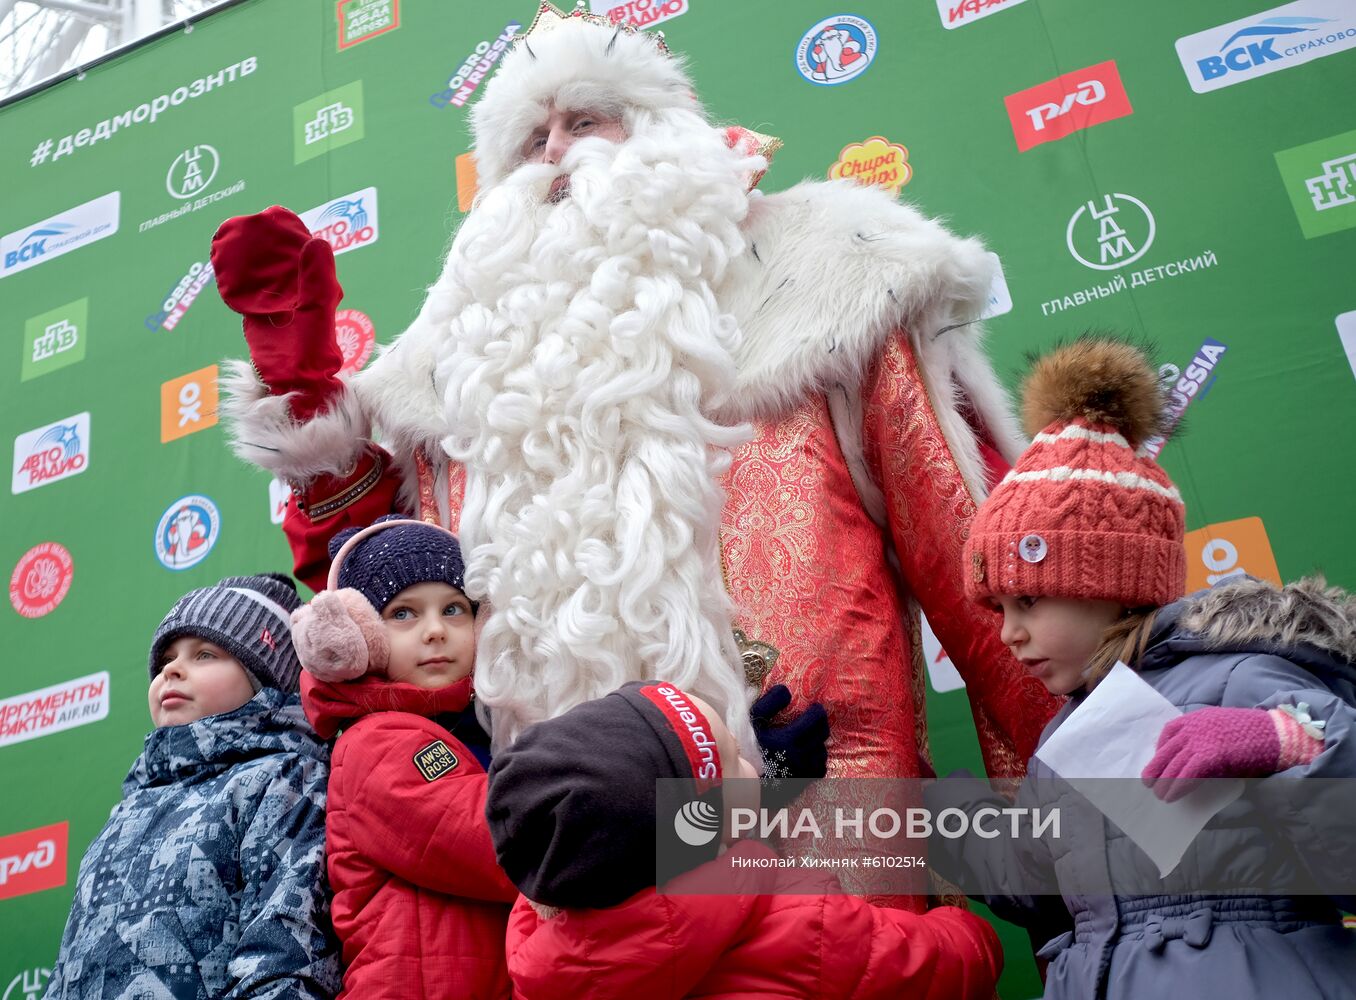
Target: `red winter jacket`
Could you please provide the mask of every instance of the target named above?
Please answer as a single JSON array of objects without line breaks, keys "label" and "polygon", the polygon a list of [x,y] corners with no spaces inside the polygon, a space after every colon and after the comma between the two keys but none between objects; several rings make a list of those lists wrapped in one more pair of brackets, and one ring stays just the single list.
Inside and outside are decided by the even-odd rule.
[{"label": "red winter jacket", "polygon": [[435,692],[371,677],[343,683],[322,683],[303,671],[302,692],[305,713],[320,736],[327,739],[343,728],[332,756],[328,794],[326,841],[334,927],[343,945],[344,988],[340,996],[361,1000],[442,1000],[446,998],[507,998],[509,994],[503,942],[510,903],[518,894],[497,863],[485,816],[487,774],[467,747],[429,716],[468,709],[470,680]]},{"label": "red winter jacket", "polygon": [[[652,887],[609,909],[564,910],[546,920],[521,896],[514,907],[506,937],[509,970],[518,1000],[555,998],[609,1000],[804,998],[991,1000],[1003,959],[997,936],[988,923],[965,911],[947,906],[921,914],[875,907],[857,897],[828,892],[837,887],[832,876],[822,872],[777,873],[781,887],[801,895],[660,895]],[[766,888],[769,873],[732,869],[722,875],[733,887]],[[734,857],[776,857],[765,845],[746,842],[711,864],[726,866]]]}]

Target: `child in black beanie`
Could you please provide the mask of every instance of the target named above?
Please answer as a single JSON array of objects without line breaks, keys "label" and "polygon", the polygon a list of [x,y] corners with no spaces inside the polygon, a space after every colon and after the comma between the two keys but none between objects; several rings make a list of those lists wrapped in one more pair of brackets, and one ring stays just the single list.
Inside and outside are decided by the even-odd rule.
[{"label": "child in black beanie", "polygon": [[[728,863],[732,857],[772,858],[768,847],[752,841],[730,843],[729,815],[736,806],[757,807],[757,781],[737,781],[738,796],[724,795],[724,779],[756,776],[718,712],[669,683],[637,682],[529,728],[493,761],[486,812],[500,865],[522,892],[510,918],[506,947],[516,997],[665,998],[735,994],[746,996],[991,998],[1002,960],[993,928],[967,912],[945,906],[921,915],[873,907],[860,898],[833,893],[832,875],[797,872],[795,895],[759,895],[759,873]],[[701,804],[718,803],[724,835],[691,850],[692,878],[716,864],[735,881],[736,895],[659,894],[655,886],[657,781],[674,778],[687,783],[699,823],[706,814]]]}]

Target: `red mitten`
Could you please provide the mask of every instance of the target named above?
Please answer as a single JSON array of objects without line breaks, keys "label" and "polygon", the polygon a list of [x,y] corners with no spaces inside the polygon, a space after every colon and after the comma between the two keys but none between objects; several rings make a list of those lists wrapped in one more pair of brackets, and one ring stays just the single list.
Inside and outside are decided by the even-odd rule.
[{"label": "red mitten", "polygon": [[1209,707],[1188,713],[1168,723],[1159,736],[1156,753],[1142,772],[1142,779],[1160,799],[1171,802],[1185,796],[1206,778],[1263,776],[1311,760],[1322,750],[1323,741],[1308,734],[1294,716],[1280,709],[1261,709]]},{"label": "red mitten", "polygon": [[343,293],[336,274],[332,249],[326,241],[312,236],[298,216],[283,207],[274,206],[259,214],[230,218],[219,229],[212,240],[211,257],[218,290],[228,307],[244,316],[244,333],[255,369],[273,395],[295,394],[289,402],[294,417],[303,423],[325,407],[343,388],[336,376],[343,362],[335,336],[334,315]]}]

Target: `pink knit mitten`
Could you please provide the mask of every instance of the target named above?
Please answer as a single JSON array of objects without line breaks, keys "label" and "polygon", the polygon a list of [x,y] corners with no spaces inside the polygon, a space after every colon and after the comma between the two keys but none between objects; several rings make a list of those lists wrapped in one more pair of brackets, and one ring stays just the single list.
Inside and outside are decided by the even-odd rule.
[{"label": "pink knit mitten", "polygon": [[[1303,724],[1309,720],[1296,718],[1295,710],[1209,707],[1188,713],[1167,723],[1159,737],[1155,755],[1142,771],[1142,780],[1163,801],[1174,801],[1187,794],[1206,778],[1263,776],[1312,760],[1324,748],[1321,736],[1314,736]],[[1307,712],[1307,705],[1300,705],[1298,710]]]},{"label": "pink knit mitten", "polygon": [[363,676],[367,672],[384,673],[389,659],[389,644],[380,617],[364,595],[350,587],[335,591],[321,591],[310,602],[292,613],[293,641],[301,666],[319,680],[337,682]]}]

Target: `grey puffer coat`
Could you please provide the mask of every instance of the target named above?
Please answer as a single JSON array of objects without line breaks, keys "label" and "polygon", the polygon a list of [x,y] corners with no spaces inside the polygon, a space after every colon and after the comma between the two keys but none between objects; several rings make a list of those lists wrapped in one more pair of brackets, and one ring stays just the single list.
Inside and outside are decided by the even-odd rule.
[{"label": "grey puffer coat", "polygon": [[151,732],[123,785],[123,797],[81,861],[71,912],[45,997],[51,1000],[112,1000],[250,998],[321,1000],[335,996],[342,982],[337,942],[330,928],[324,853],[328,750],[307,725],[297,696],[266,687],[239,709]]},{"label": "grey puffer coat", "polygon": [[[1016,804],[1061,809],[1061,837],[932,840],[930,863],[943,875],[963,885],[1019,886],[1021,891],[976,893],[1001,916],[1051,938],[1039,954],[1049,959],[1046,998],[1140,998],[1170,995],[1223,997],[1229,1000],[1329,1000],[1356,997],[1356,933],[1341,927],[1338,905],[1351,909],[1356,866],[1356,781],[1356,602],[1318,579],[1279,588],[1244,577],[1224,582],[1161,609],[1138,669],[1143,679],[1184,712],[1209,706],[1270,708],[1307,702],[1312,719],[1323,720],[1325,748],[1312,762],[1257,781],[1206,826],[1175,870],[1161,880],[1148,857],[1037,758],[1032,758]],[[1010,805],[982,782],[947,779],[924,792],[933,814],[949,806],[967,811]],[[1306,883],[1332,894],[1252,895],[1235,888],[1278,883]],[[1086,697],[1076,694],[1044,730],[1042,744]],[[1155,894],[1130,895],[1116,890],[1125,885],[1160,888]],[[1200,895],[1200,886],[1216,886],[1221,895]],[[1060,897],[1034,894],[1042,884]],[[1295,778],[1333,780],[1297,784]]]}]

